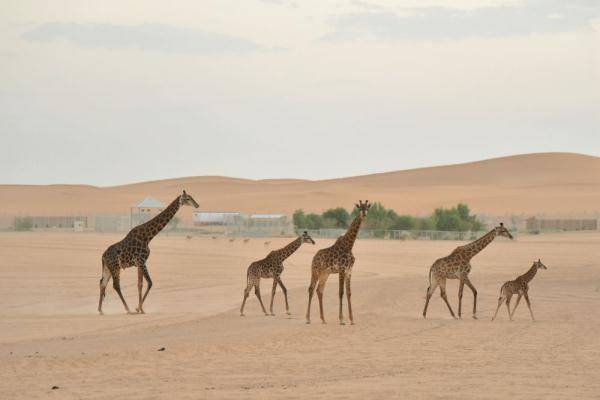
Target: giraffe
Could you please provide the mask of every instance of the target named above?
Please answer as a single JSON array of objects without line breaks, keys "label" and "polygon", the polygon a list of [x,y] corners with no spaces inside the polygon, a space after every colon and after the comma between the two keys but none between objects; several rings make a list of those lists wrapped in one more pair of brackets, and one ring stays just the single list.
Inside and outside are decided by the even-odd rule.
[{"label": "giraffe", "polygon": [[500,225],[496,227],[480,238],[466,245],[457,247],[451,254],[435,261],[431,267],[429,274],[429,285],[426,295],[426,300],[423,312],[423,317],[426,317],[427,310],[430,299],[438,285],[440,288],[441,296],[448,308],[452,317],[457,319],[447,299],[445,287],[447,279],[459,279],[459,296],[458,317],[462,318],[462,301],[463,289],[465,284],[470,288],[473,293],[474,298],[473,303],[473,318],[477,320],[476,313],[477,291],[469,279],[468,275],[471,270],[470,260],[494,240],[496,236],[503,236],[513,240],[513,237],[501,222]]},{"label": "giraffe", "polygon": [[[102,315],[102,304],[106,293],[105,291],[111,277],[113,278],[113,287],[119,296],[128,314],[136,314],[131,312],[122,294],[120,287],[120,268],[138,267],[138,293],[139,303],[136,309],[137,313],[144,313],[143,304],[152,286],[152,281],[148,272],[146,262],[150,254],[149,243],[170,221],[182,205],[188,205],[198,208],[198,203],[184,191],[170,205],[152,219],[132,229],[123,240],[112,245],[103,253],[102,258],[103,273],[100,282],[100,294],[98,312]],[[142,298],[143,278],[147,280],[147,288]]]},{"label": "giraffe", "polygon": [[309,295],[308,302],[308,307],[306,315],[306,323],[310,324],[311,301],[316,287],[319,302],[320,316],[323,323],[326,323],[324,318],[323,307],[323,293],[326,282],[330,274],[338,273],[339,277],[339,321],[341,325],[345,325],[344,321],[342,307],[342,301],[344,293],[344,284],[346,291],[349,317],[351,324],[354,324],[351,302],[351,274],[355,259],[352,253],[352,249],[358,233],[361,224],[371,206],[367,199],[364,203],[361,201],[355,205],[359,212],[344,235],[338,238],[331,247],[319,250],[315,255],[312,261],[311,274],[311,282],[308,291]]},{"label": "giraffe", "polygon": [[[505,300],[509,319],[512,321],[517,307],[522,297],[525,297],[530,313],[532,320],[535,321],[532,310],[528,294],[529,287],[529,283],[535,276],[538,269],[548,269],[538,258],[538,261],[534,261],[533,264],[527,272],[514,280],[506,282],[502,285],[500,292],[500,296],[498,300],[498,305],[495,313],[492,318],[492,322],[496,318],[499,309],[503,301]],[[512,312],[510,310],[510,304],[513,294],[518,294],[517,300]]]},{"label": "giraffe", "polygon": [[[244,316],[244,309],[246,301],[252,288],[254,287],[255,293],[266,316],[274,316],[273,309],[273,303],[277,285],[279,284],[283,292],[285,300],[286,312],[290,316],[287,294],[287,290],[281,279],[281,275],[284,269],[283,262],[295,252],[304,243],[316,244],[306,230],[303,234],[286,246],[278,250],[271,251],[264,259],[254,262],[248,267],[247,274],[247,286],[244,291],[243,300],[240,311],[241,316]],[[267,313],[262,301],[260,294],[260,278],[273,278],[273,282],[270,305],[270,313]]]}]

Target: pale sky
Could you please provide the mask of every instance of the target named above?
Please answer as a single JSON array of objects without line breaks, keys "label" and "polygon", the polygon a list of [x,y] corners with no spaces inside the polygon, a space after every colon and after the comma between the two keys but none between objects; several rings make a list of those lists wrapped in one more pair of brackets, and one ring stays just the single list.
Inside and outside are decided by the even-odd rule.
[{"label": "pale sky", "polygon": [[146,180],[199,175],[220,175],[250,178],[296,178],[321,179],[460,162],[521,153],[563,151],[600,155],[600,0],[461,1],[291,0],[51,1],[3,0],[0,10],[0,184],[82,183],[106,186]]}]

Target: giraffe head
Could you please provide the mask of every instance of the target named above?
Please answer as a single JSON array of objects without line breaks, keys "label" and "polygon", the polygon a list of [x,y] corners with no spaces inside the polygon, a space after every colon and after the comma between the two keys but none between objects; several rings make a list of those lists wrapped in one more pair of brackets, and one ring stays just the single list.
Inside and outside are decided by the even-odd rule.
[{"label": "giraffe head", "polygon": [[496,235],[506,237],[512,240],[514,238],[513,237],[503,223],[501,222],[495,229]]},{"label": "giraffe head", "polygon": [[369,201],[367,200],[366,199],[364,203],[360,199],[358,204],[355,204],[355,206],[360,212],[360,214],[362,218],[366,217],[366,215],[369,209],[371,208],[372,204],[369,204]]},{"label": "giraffe head", "polygon": [[547,269],[547,268],[541,261],[541,259],[538,259],[536,262],[535,260],[533,265],[537,267],[537,269]]},{"label": "giraffe head", "polygon": [[302,243],[310,243],[314,245],[315,243],[315,242],[312,238],[308,233],[307,231],[304,231],[301,236],[302,240]]},{"label": "giraffe head", "polygon": [[185,190],[184,190],[182,194],[181,196],[180,194],[179,200],[180,206],[187,205],[197,208],[199,207],[198,203],[193,199],[191,195],[187,194]]}]

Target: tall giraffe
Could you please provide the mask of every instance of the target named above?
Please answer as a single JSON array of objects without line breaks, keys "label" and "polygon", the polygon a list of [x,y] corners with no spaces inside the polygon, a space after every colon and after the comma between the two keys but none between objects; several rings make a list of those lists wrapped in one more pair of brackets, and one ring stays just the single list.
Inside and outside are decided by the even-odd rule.
[{"label": "tall giraffe", "polygon": [[[492,319],[492,321],[496,318],[499,309],[503,301],[505,300],[510,321],[512,321],[517,307],[522,297],[525,297],[530,313],[532,320],[535,321],[532,310],[528,294],[529,287],[529,283],[535,276],[538,269],[548,269],[539,259],[535,261],[529,270],[524,274],[511,281],[505,282],[502,286],[500,292],[500,296],[498,300],[498,305],[495,313]],[[518,294],[517,300],[512,312],[510,310],[510,304],[513,294]]]},{"label": "tall giraffe", "polygon": [[458,247],[449,255],[435,261],[431,267],[429,274],[429,286],[427,290],[425,306],[423,312],[423,317],[426,317],[427,310],[430,299],[436,288],[440,286],[440,293],[442,298],[446,304],[453,318],[457,318],[456,317],[447,299],[445,287],[446,285],[446,279],[459,279],[459,302],[458,315],[461,319],[463,289],[465,284],[472,290],[474,298],[473,303],[473,318],[477,319],[476,314],[477,291],[468,278],[471,268],[470,260],[487,246],[498,236],[503,236],[513,240],[513,237],[501,222],[500,225],[496,227],[480,238],[466,245]]},{"label": "tall giraffe", "polygon": [[311,282],[308,290],[309,294],[307,314],[306,315],[306,323],[311,323],[310,319],[311,303],[314,292],[315,286],[317,286],[317,293],[319,301],[320,317],[323,323],[326,323],[324,318],[323,307],[323,293],[326,282],[330,274],[339,273],[339,320],[341,325],[344,325],[344,321],[342,307],[342,301],[344,293],[344,285],[345,285],[348,304],[348,311],[351,324],[354,324],[351,303],[351,274],[355,259],[352,253],[352,249],[354,244],[361,224],[371,206],[367,199],[363,204],[362,201],[355,205],[359,212],[344,235],[339,238],[331,247],[319,250],[315,255],[312,261],[311,275]]},{"label": "tall giraffe", "polygon": [[[281,279],[281,274],[284,268],[283,262],[293,254],[304,243],[316,244],[306,230],[303,234],[286,246],[278,250],[271,251],[264,259],[254,262],[248,267],[247,274],[247,286],[244,292],[244,296],[240,311],[241,316],[244,316],[244,308],[251,289],[255,287],[255,293],[265,314],[273,316],[273,302],[277,284],[281,287],[285,300],[286,312],[289,316],[289,308],[287,294],[287,290]],[[270,314],[266,312],[260,294],[260,278],[273,278],[273,282],[270,305]]]},{"label": "tall giraffe", "polygon": [[[112,245],[103,253],[102,258],[103,271],[100,283],[100,294],[98,312],[103,315],[102,304],[106,293],[105,291],[111,277],[113,278],[113,287],[119,296],[128,314],[132,314],[122,294],[120,287],[120,270],[130,267],[138,267],[138,287],[139,303],[136,309],[137,313],[144,313],[143,304],[152,286],[152,281],[148,272],[146,262],[150,254],[149,243],[169,222],[174,216],[182,205],[188,205],[198,208],[197,202],[184,191],[167,208],[147,222],[133,228],[123,240]],[[142,298],[143,278],[147,280],[147,288]]]}]

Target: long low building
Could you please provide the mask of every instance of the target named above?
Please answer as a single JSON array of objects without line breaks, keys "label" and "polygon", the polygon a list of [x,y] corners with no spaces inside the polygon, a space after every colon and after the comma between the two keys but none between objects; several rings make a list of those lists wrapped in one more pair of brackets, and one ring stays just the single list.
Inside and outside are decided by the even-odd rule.
[{"label": "long low building", "polygon": [[217,225],[218,226],[238,225],[242,223],[242,221],[246,219],[246,216],[238,212],[215,212],[202,211],[198,212],[193,212],[192,218],[194,225],[205,226]]},{"label": "long low building", "polygon": [[530,217],[526,222],[526,229],[531,232],[548,231],[589,231],[598,229],[598,219],[554,219]]}]

